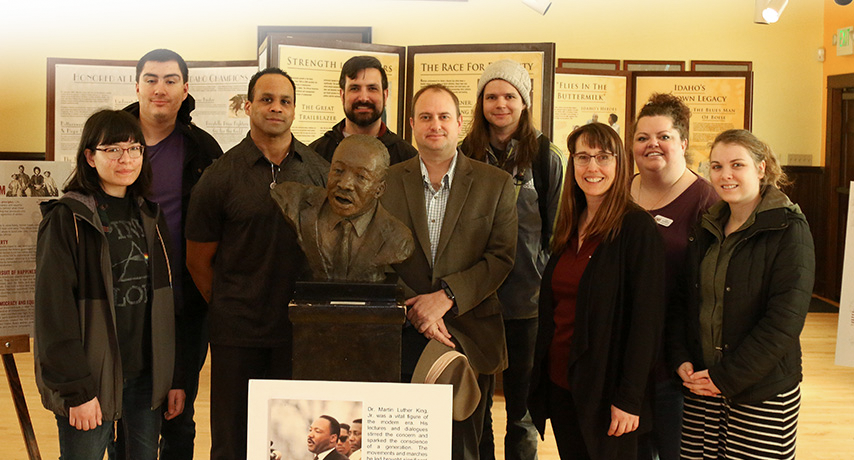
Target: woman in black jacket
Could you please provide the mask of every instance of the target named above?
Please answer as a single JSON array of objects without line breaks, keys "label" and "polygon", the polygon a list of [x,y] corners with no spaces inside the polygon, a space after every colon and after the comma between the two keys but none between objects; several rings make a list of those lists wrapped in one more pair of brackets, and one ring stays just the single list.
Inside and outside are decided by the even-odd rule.
[{"label": "woman in black jacket", "polygon": [[151,172],[145,152],[144,138],[136,118],[125,112],[105,110],[93,114],[85,123],[78,150],[76,168],[60,199],[44,203],[37,245],[34,348],[37,382],[44,406],[56,414],[61,458],[102,458],[113,436],[114,421],[120,420],[118,438],[125,450],[117,452],[116,458],[156,459],[163,403],[168,406],[164,417],[172,419],[183,411],[184,390],[173,384],[175,356],[175,329],[173,301],[165,235],[165,223],[157,205],[144,199],[151,181]]},{"label": "woman in black jacket", "polygon": [[650,215],[631,201],[629,190],[632,166],[617,134],[607,124],[591,123],[576,130],[567,138],[572,164],[567,174],[552,244],[552,255],[544,273],[540,296],[538,333],[529,405],[535,425],[543,435],[546,420],[550,418],[561,459],[636,459],[637,433],[648,428],[650,413],[647,384],[664,321],[664,250],[661,238]]},{"label": "woman in black jacket", "polygon": [[690,279],[685,282],[687,308],[668,325],[670,361],[687,388],[683,419],[682,459],[794,458],[796,429],[800,400],[799,382],[802,378],[800,336],[808,309],[814,280],[814,249],[809,227],[803,214],[778,188],[786,179],[777,159],[767,145],[745,130],[730,130],[722,133],[714,140],[710,155],[711,181],[722,200],[706,213],[689,244]]}]

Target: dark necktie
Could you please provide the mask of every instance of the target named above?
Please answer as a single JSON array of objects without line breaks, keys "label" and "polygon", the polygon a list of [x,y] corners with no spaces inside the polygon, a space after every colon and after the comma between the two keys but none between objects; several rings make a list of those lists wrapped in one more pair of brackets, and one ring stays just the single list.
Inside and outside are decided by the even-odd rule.
[{"label": "dark necktie", "polygon": [[348,273],[348,269],[350,261],[351,235],[354,226],[350,220],[343,220],[340,222],[341,232],[341,237],[338,246],[336,265],[334,270],[337,279],[346,279]]}]

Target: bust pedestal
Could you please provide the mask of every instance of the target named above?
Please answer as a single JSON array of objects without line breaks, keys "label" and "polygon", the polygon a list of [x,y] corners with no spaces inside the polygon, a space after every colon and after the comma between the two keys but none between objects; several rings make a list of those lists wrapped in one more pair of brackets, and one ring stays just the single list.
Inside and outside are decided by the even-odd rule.
[{"label": "bust pedestal", "polygon": [[355,381],[374,382],[400,382],[401,334],[406,317],[399,287],[391,277],[382,283],[314,282],[297,282],[295,297],[289,306],[289,318],[293,325],[293,378],[300,380]]}]

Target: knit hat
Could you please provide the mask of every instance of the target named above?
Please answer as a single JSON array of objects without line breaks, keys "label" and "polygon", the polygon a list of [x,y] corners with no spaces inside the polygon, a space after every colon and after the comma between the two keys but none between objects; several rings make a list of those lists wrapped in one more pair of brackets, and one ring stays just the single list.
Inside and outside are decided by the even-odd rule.
[{"label": "knit hat", "polygon": [[478,82],[477,93],[479,97],[487,83],[495,79],[500,79],[506,81],[515,87],[521,96],[523,101],[527,107],[531,106],[530,96],[531,90],[531,79],[527,71],[522,65],[515,61],[508,59],[503,59],[494,62],[487,66],[480,78]]}]

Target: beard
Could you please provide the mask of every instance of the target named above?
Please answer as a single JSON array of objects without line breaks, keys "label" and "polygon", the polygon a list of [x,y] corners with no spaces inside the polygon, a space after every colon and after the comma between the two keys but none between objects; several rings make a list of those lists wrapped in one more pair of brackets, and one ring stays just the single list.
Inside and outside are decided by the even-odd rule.
[{"label": "beard", "polygon": [[[361,127],[367,127],[371,125],[381,117],[384,107],[377,108],[373,103],[367,102],[360,102],[352,105],[349,109],[345,109],[345,115],[348,120]],[[355,110],[363,107],[372,109],[370,113],[362,114],[357,114]]]}]

